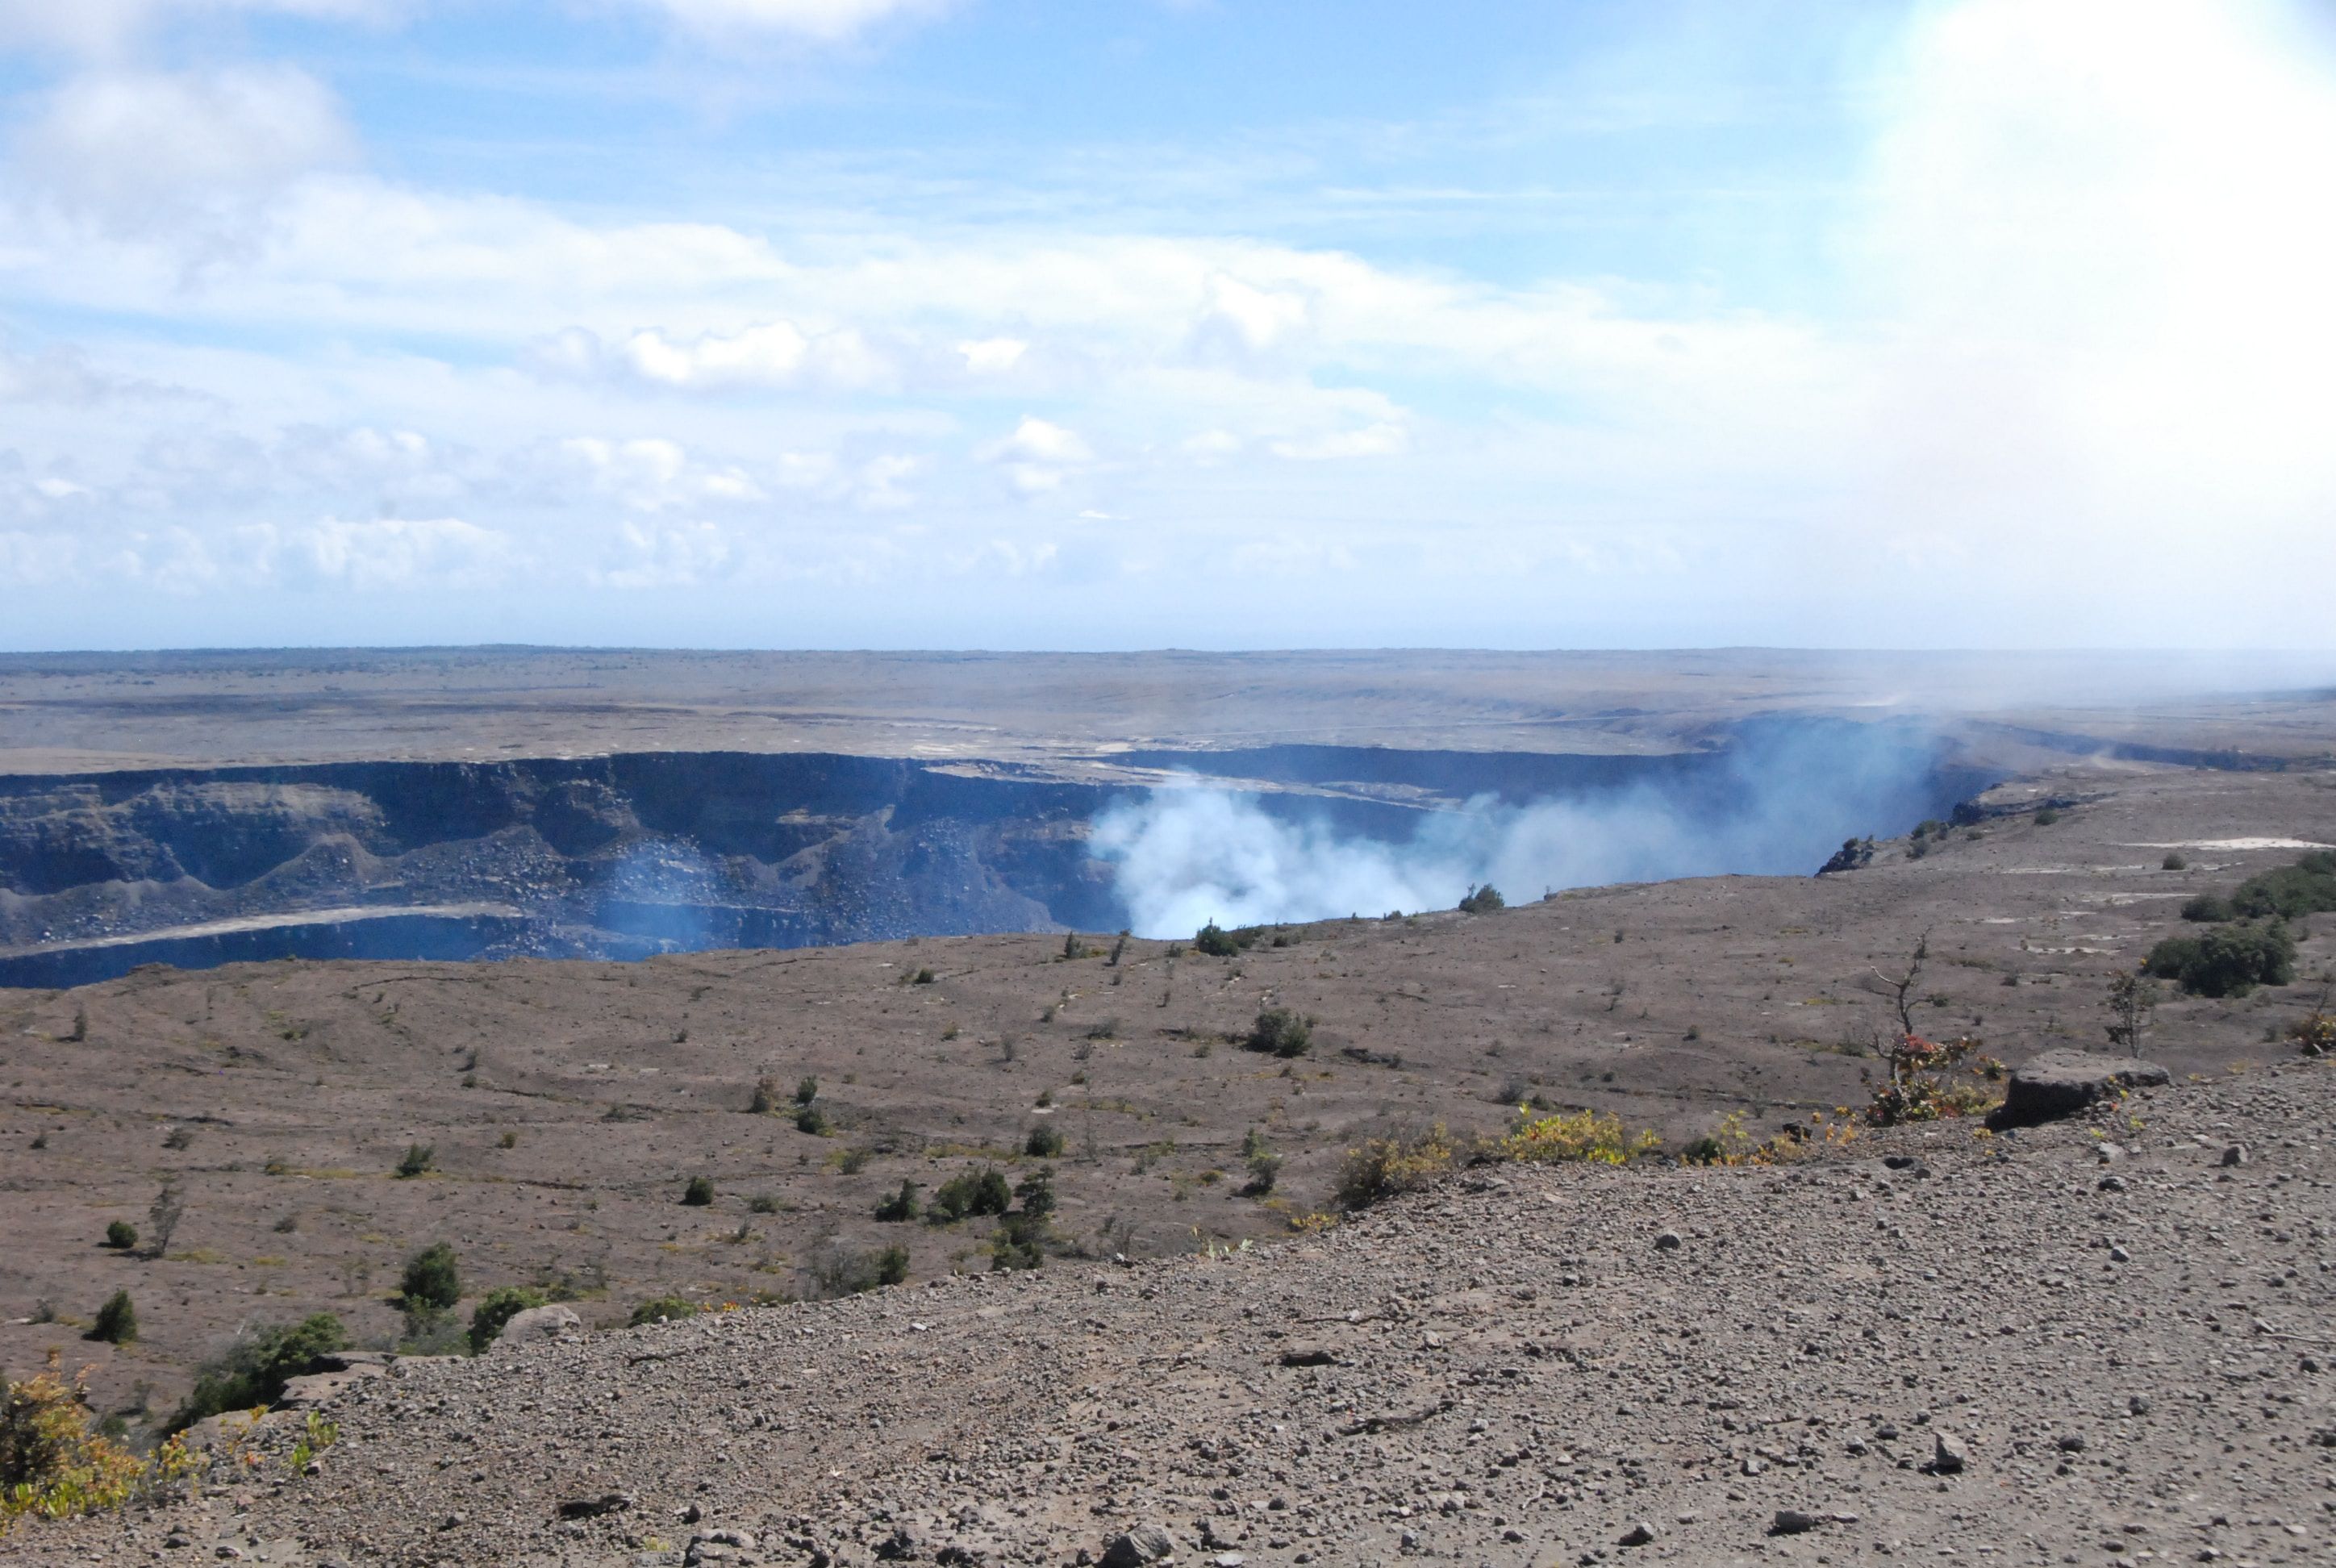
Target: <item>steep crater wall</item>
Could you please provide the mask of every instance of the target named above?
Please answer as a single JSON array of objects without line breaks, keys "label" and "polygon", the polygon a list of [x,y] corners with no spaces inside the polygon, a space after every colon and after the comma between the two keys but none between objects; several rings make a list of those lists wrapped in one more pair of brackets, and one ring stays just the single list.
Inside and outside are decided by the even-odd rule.
[{"label": "steep crater wall", "polygon": [[[84,984],[152,961],[190,967],[280,956],[379,958],[616,957],[727,947],[795,947],[902,937],[1056,929],[1116,930],[1129,921],[1113,867],[1090,856],[1090,824],[1112,805],[1149,796],[1145,784],[1083,784],[891,759],[810,754],[665,753],[489,763],[387,763],[0,777],[0,986]],[[1243,793],[1260,811],[1382,843],[1406,842],[1429,816],[1473,800],[1585,797],[1627,789],[1660,794],[1687,822],[1727,813],[1768,734],[1718,735],[1708,751],[1651,757],[1553,756],[1312,746],[1112,755],[1121,769],[1171,768]],[[1924,735],[1847,726],[1903,762],[1840,820],[1806,823],[1807,843],[1779,852],[1796,870],[1853,832],[1895,831],[1993,782],[1982,770],[1949,762]],[[1716,862],[1698,871],[1772,869]]]}]

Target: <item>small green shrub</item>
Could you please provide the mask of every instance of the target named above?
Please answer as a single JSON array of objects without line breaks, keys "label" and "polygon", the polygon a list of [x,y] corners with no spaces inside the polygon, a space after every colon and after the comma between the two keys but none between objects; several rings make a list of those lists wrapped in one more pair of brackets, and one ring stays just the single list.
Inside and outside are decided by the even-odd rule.
[{"label": "small green shrub", "polygon": [[165,1431],[177,1432],[209,1416],[276,1404],[289,1378],[311,1372],[318,1358],[348,1346],[346,1331],[338,1317],[322,1311],[294,1324],[267,1325],[240,1335],[228,1350],[199,1366],[194,1387],[166,1424]]},{"label": "small green shrub", "polygon": [[715,1187],[709,1176],[698,1175],[691,1178],[686,1185],[685,1192],[680,1201],[683,1205],[697,1207],[711,1206],[715,1201]]},{"label": "small green shrub", "polygon": [[898,1191],[879,1201],[872,1216],[880,1222],[905,1222],[916,1220],[921,1213],[918,1183],[904,1178]]},{"label": "small green shrub", "polygon": [[2236,919],[2236,912],[2229,900],[2217,895],[2202,893],[2186,900],[2180,907],[2180,915],[2184,920],[2195,923],[2221,923]]},{"label": "small green shrub", "polygon": [[675,1295],[667,1295],[643,1301],[634,1309],[628,1319],[628,1327],[637,1328],[663,1320],[682,1320],[698,1315],[700,1308],[686,1299]]},{"label": "small green shrub", "polygon": [[118,1290],[104,1302],[98,1310],[92,1327],[84,1336],[88,1340],[124,1345],[133,1342],[138,1337],[138,1324],[134,1306],[128,1290]]},{"label": "small green shrub", "polygon": [[950,1223],[971,1216],[1003,1215],[1011,1206],[1012,1192],[1003,1174],[992,1166],[978,1172],[964,1172],[936,1188],[927,1215],[936,1223]]},{"label": "small green shrub", "polygon": [[2178,872],[2186,870],[2188,863],[2184,856],[2177,852],[2169,852],[2161,861],[2161,869],[2169,872]]},{"label": "small green shrub", "polygon": [[2058,823],[2063,815],[2058,808],[2048,805],[2039,809],[2034,814],[2033,820],[2037,826],[2049,826]]},{"label": "small green shrub", "polygon": [[807,1271],[813,1294],[836,1299],[903,1282],[908,1279],[910,1260],[909,1251],[904,1245],[894,1244],[863,1252],[832,1252],[817,1260]]},{"label": "small green shrub", "polygon": [[749,1199],[747,1206],[752,1213],[767,1214],[779,1212],[782,1205],[776,1194],[762,1193]]},{"label": "small green shrub", "polygon": [[434,1168],[434,1145],[418,1143],[408,1145],[396,1168],[395,1174],[402,1179],[417,1178]]},{"label": "small green shrub", "polygon": [[491,1290],[475,1307],[468,1332],[472,1354],[481,1354],[503,1330],[509,1320],[520,1312],[546,1304],[545,1293],[531,1287],[505,1286]]},{"label": "small green shrub", "polygon": [[1242,1044],[1246,1049],[1286,1058],[1302,1056],[1310,1048],[1312,1019],[1280,1007],[1262,1009],[1256,1016],[1252,1029]]},{"label": "small green shrub", "polygon": [[912,984],[919,985],[930,985],[936,983],[937,978],[935,971],[927,966],[917,969],[910,978]]},{"label": "small green shrub", "polygon": [[2283,923],[2274,920],[2266,923],[2237,922],[2216,927],[2197,937],[2167,938],[2152,948],[2142,966],[2147,974],[2177,981],[2187,993],[2213,998],[2244,996],[2257,985],[2284,986],[2292,980],[2296,942]]},{"label": "small green shrub", "polygon": [[124,1221],[117,1220],[108,1223],[105,1234],[105,1246],[124,1251],[135,1249],[139,1233],[134,1226]]},{"label": "small green shrub", "polygon": [[819,1084],[815,1076],[805,1076],[799,1080],[793,1095],[794,1103],[799,1105],[808,1105],[816,1098],[819,1091]]},{"label": "small green shrub", "polygon": [[1060,1157],[1064,1150],[1066,1141],[1060,1129],[1049,1124],[1032,1128],[1025,1139],[1024,1153],[1032,1157],[1050,1159]]},{"label": "small green shrub", "polygon": [[1021,1213],[1039,1217],[1051,1214],[1056,1209],[1057,1201],[1053,1187],[1052,1173],[1044,1167],[1033,1171],[1014,1187],[1014,1196],[1020,1205]]},{"label": "small green shrub", "polygon": [[407,1309],[451,1310],[461,1299],[462,1291],[455,1250],[442,1241],[414,1253],[405,1263],[401,1281],[401,1300]]},{"label": "small green shrub", "polygon": [[794,1119],[794,1125],[799,1132],[814,1136],[826,1136],[831,1130],[831,1123],[822,1110],[815,1103],[801,1102]]},{"label": "small green shrub", "polygon": [[1227,930],[1212,920],[1197,931],[1193,947],[1203,955],[1214,957],[1233,957],[1250,944],[1241,940],[1239,933]]},{"label": "small green shrub", "polygon": [[2256,874],[2244,881],[2230,900],[2237,914],[2243,917],[2300,920],[2312,914],[2336,911],[2336,852],[2316,852],[2303,855],[2294,865]]},{"label": "small green shrub", "polygon": [[1248,1195],[1262,1196],[1271,1193],[1277,1183],[1283,1157],[1270,1150],[1260,1131],[1251,1126],[1246,1134],[1241,1147],[1241,1155],[1251,1179],[1244,1191]]},{"label": "small green shrub", "polygon": [[1480,886],[1472,884],[1467,893],[1457,904],[1459,911],[1474,915],[1502,910],[1505,907],[1505,901],[1497,889],[1488,882]]},{"label": "small green shrub", "polygon": [[770,1114],[777,1109],[779,1102],[779,1086],[776,1078],[767,1074],[757,1078],[750,1098],[749,1113],[759,1115]]}]

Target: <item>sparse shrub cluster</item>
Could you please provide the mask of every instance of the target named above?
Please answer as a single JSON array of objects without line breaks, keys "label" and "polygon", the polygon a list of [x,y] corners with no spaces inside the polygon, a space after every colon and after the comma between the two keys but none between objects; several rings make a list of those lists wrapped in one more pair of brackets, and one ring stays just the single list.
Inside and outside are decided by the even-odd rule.
[{"label": "sparse shrub cluster", "polygon": [[1287,1008],[1278,1007],[1262,1009],[1257,1014],[1251,1030],[1242,1042],[1244,1049],[1291,1059],[1306,1054],[1311,1046],[1311,1029],[1314,1020]]},{"label": "sparse shrub cluster", "polygon": [[1429,1130],[1371,1139],[1347,1151],[1338,1171],[1334,1193],[1335,1201],[1347,1210],[1358,1210],[1398,1194],[1426,1187],[1455,1167],[1462,1152],[1440,1122]]},{"label": "sparse shrub cluster", "polygon": [[1981,1114],[2000,1102],[2001,1063],[1980,1051],[1981,1041],[1966,1037],[1946,1042],[1932,1042],[1908,1029],[1883,1044],[1880,1052],[1887,1075],[1874,1086],[1863,1115],[1871,1125],[1886,1126]]},{"label": "sparse shrub cluster", "polygon": [[1815,1114],[1806,1124],[1792,1123],[1768,1140],[1757,1139],[1746,1127],[1746,1112],[1737,1109],[1724,1116],[1716,1131],[1690,1141],[1679,1153],[1680,1164],[1741,1166],[1769,1166],[1792,1163],[1820,1148],[1844,1148],[1855,1141],[1861,1129],[1855,1121],[1831,1119],[1822,1113]]},{"label": "sparse shrub cluster", "polygon": [[2197,937],[2169,937],[2152,947],[2142,967],[2148,975],[2176,981],[2188,993],[2212,998],[2244,996],[2257,985],[2284,986],[2292,980],[2297,943],[2282,921],[2274,919],[2262,923],[2238,922],[2219,925]]},{"label": "sparse shrub cluster", "polygon": [[1662,1140],[1650,1129],[1630,1134],[1618,1115],[1584,1110],[1562,1112],[1537,1118],[1527,1118],[1498,1145],[1501,1157],[1522,1162],[1576,1161],[1620,1165],[1658,1152]]},{"label": "sparse shrub cluster", "polygon": [[928,1207],[928,1217],[936,1224],[953,1223],[968,1217],[1006,1214],[1012,1203],[1012,1190],[1002,1173],[994,1167],[985,1167],[978,1172],[966,1172],[942,1183],[935,1192]]},{"label": "sparse shrub cluster", "polygon": [[1244,1189],[1244,1194],[1261,1197],[1271,1193],[1278,1182],[1284,1157],[1271,1151],[1260,1131],[1251,1126],[1246,1133],[1241,1147],[1241,1155],[1251,1180]]},{"label": "sparse shrub cluster", "polygon": [[1196,933],[1193,948],[1206,956],[1230,958],[1252,948],[1270,934],[1272,947],[1290,946],[1290,940],[1286,934],[1256,926],[1225,929],[1212,921]]},{"label": "sparse shrub cluster", "polygon": [[1458,902],[1457,909],[1462,912],[1473,915],[1494,911],[1505,908],[1505,900],[1495,887],[1488,882],[1481,885],[1472,884],[1467,892]]},{"label": "sparse shrub cluster", "polygon": [[336,1315],[320,1311],[296,1323],[267,1325],[243,1334],[223,1353],[201,1364],[193,1388],[165,1426],[168,1431],[178,1432],[208,1417],[276,1404],[290,1378],[310,1373],[320,1356],[348,1347],[346,1328]]},{"label": "sparse shrub cluster", "polygon": [[1034,1172],[1013,1189],[1020,1207],[1002,1216],[990,1245],[993,1271],[1032,1269],[1044,1265],[1046,1248],[1052,1236],[1051,1216],[1056,1205],[1050,1172],[1041,1169]]},{"label": "sparse shrub cluster", "polygon": [[1064,1135],[1058,1127],[1049,1124],[1033,1127],[1025,1139],[1024,1153],[1032,1157],[1051,1159],[1059,1157],[1064,1152],[1066,1142]]},{"label": "sparse shrub cluster", "polygon": [[55,1368],[54,1353],[50,1368],[24,1381],[0,1381],[0,1534],[22,1515],[57,1519],[102,1512],[159,1495],[163,1488],[193,1474],[200,1465],[175,1436],[164,1443],[149,1462],[92,1427],[85,1387],[79,1378],[68,1382]]},{"label": "sparse shrub cluster", "polygon": [[856,1294],[907,1281],[910,1258],[907,1247],[895,1244],[861,1252],[832,1252],[815,1261],[807,1271],[814,1295],[831,1298]]},{"label": "sparse shrub cluster", "polygon": [[872,1216],[879,1222],[893,1223],[913,1222],[922,1213],[918,1183],[904,1178],[898,1191],[879,1201]]},{"label": "sparse shrub cluster", "polygon": [[[2244,920],[2284,921],[2303,920],[2313,914],[2336,911],[2336,852],[2316,851],[2302,855],[2294,864],[2258,873],[2244,880],[2229,895],[2199,894],[2183,903],[2181,916],[2193,923],[2223,923]],[[2179,856],[2168,855],[2168,862],[2179,861]],[[2167,869],[2180,869],[2169,862]]]},{"label": "sparse shrub cluster", "polygon": [[673,1294],[644,1300],[635,1308],[628,1320],[628,1327],[638,1328],[663,1320],[681,1320],[698,1315],[700,1308],[686,1299]]},{"label": "sparse shrub cluster", "polygon": [[416,1178],[433,1169],[435,1162],[434,1145],[420,1143],[408,1144],[396,1167],[396,1175],[402,1179]]}]

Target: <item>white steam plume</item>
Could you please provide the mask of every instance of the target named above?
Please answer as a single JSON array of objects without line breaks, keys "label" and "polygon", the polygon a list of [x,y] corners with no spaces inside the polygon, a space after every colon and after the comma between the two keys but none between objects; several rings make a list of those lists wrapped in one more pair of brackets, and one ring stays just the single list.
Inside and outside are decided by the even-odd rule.
[{"label": "white steam plume", "polygon": [[1453,908],[1472,884],[1491,882],[1514,901],[1540,897],[1545,890],[1719,873],[1810,874],[1846,836],[1896,832],[1945,808],[1955,791],[1938,771],[1933,748],[1869,731],[1776,739],[1744,746],[1704,778],[1689,775],[1518,806],[1483,795],[1457,810],[1426,813],[1410,837],[1392,842],[1341,832],[1319,818],[1290,818],[1289,796],[1270,812],[1260,796],[1199,784],[1165,787],[1106,810],[1093,826],[1094,853],[1114,866],[1116,888],[1137,934],[1157,938],[1186,936],[1211,920],[1230,926]]}]

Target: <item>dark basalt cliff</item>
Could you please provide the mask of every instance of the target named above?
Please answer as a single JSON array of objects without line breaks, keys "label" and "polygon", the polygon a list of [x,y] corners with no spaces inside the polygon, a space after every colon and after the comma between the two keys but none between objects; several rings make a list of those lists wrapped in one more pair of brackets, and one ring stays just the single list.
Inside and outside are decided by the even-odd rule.
[{"label": "dark basalt cliff", "polygon": [[[1714,735],[1710,749],[1650,758],[1306,746],[1251,751],[1120,754],[1109,759],[1125,783],[1084,784],[988,769],[841,755],[676,752],[480,763],[394,762],[0,777],[0,985],[59,986],[105,979],[148,961],[190,967],[282,956],[396,959],[551,956],[623,958],[711,948],[810,946],[905,937],[1071,928],[1109,931],[1128,923],[1108,866],[1089,857],[1089,825],[1113,802],[1144,793],[1143,769],[1177,769],[1254,793],[1270,813],[1319,818],[1341,833],[1389,843],[1410,838],[1426,813],[1475,799],[1513,803],[1635,790],[1658,794],[1684,822],[1719,821],[1739,806],[1767,756],[1790,754],[1804,766],[1818,727],[1763,726]],[[1768,866],[1716,862],[1696,870],[1807,870],[1842,833],[1901,828],[1986,784],[1989,775],[1945,762],[1922,735],[1834,725],[1815,745],[1894,757],[1837,823],[1815,812]]]}]

